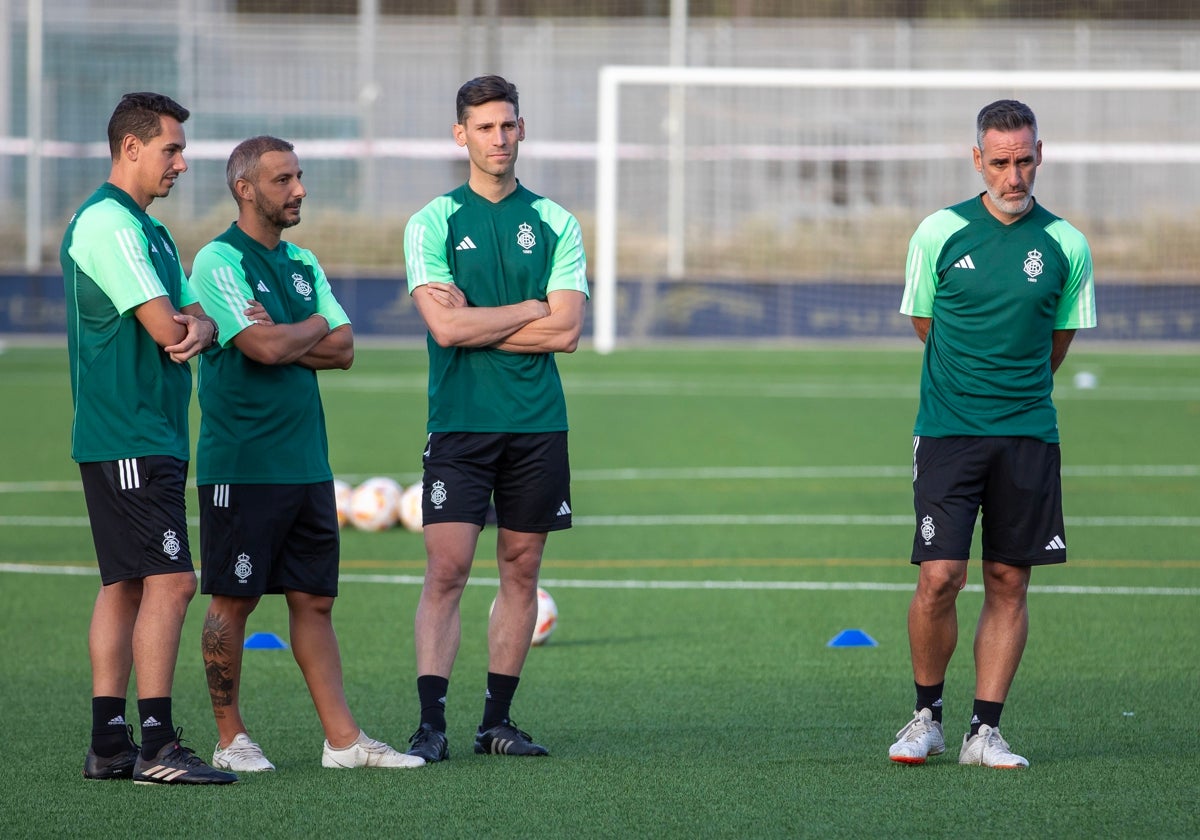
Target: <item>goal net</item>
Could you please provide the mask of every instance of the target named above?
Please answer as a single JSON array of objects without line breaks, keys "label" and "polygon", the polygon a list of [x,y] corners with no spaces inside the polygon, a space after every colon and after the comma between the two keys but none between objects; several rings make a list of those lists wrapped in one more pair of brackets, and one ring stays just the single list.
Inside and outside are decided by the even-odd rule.
[{"label": "goal net", "polygon": [[1095,263],[1102,322],[1096,339],[1200,340],[1200,243],[1194,235],[1200,215],[1200,148],[1193,129],[1200,119],[1200,72],[1010,72],[823,70],[607,66],[599,81],[595,243],[593,250],[595,344],[604,353],[623,343],[669,338],[805,339],[910,336],[908,320],[897,313],[908,239],[922,217],[983,190],[972,164],[975,114],[983,104],[1001,98],[1020,98],[1036,112],[1045,153],[1034,191],[1039,201],[1088,235]]}]

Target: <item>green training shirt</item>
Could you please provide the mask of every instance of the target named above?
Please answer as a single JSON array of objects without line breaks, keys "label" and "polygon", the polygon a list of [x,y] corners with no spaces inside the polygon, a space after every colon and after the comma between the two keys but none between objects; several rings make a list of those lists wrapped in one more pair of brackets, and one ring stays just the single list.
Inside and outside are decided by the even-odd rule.
[{"label": "green training shirt", "polygon": [[283,240],[270,251],[234,225],[200,250],[194,261],[191,282],[206,311],[219,326],[220,346],[203,355],[199,369],[199,399],[202,412],[197,451],[197,484],[308,484],[331,480],[325,421],[316,372],[299,364],[263,365],[242,354],[232,339],[243,330],[256,328],[244,314],[250,300],[260,301],[276,324],[298,323],[317,313],[325,317],[331,329],[350,323],[313,253]]},{"label": "green training shirt", "polygon": [[[455,283],[464,293],[469,305],[493,307],[534,299],[545,300],[551,291],[572,290],[588,294],[585,259],[580,228],[576,219],[561,206],[518,185],[516,191],[495,204],[483,198],[464,185],[432,201],[408,221],[404,243],[409,292],[429,282]],[[553,353],[513,353],[492,348],[439,347],[429,335],[429,432],[547,432],[568,430],[565,400]]]},{"label": "green training shirt", "polygon": [[905,315],[933,318],[925,344],[918,413],[914,433],[920,436],[1023,436],[1054,443],[1059,441],[1056,412],[1051,399],[1053,379],[1050,363],[1053,331],[1095,327],[1096,319],[1092,262],[1087,240],[1075,227],[1036,204],[1013,224],[1003,224],[984,207],[982,195],[930,215],[920,224],[909,244],[904,293],[900,310]]},{"label": "green training shirt", "polygon": [[178,311],[196,302],[182,269],[174,241],[165,226],[144,212],[126,192],[107,181],[81,205],[67,226],[60,249],[66,301],[68,346],[74,412],[70,456],[81,464],[161,454],[188,461],[190,448],[188,416],[192,385],[190,365],[172,361],[136,318],[135,310],[148,301],[165,295]]}]

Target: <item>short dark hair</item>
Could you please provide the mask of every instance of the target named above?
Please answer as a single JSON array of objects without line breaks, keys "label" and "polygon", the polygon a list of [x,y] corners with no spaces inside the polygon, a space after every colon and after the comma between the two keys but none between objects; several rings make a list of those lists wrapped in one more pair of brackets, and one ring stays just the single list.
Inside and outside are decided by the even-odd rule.
[{"label": "short dark hair", "polygon": [[519,102],[517,87],[499,75],[483,75],[475,78],[463,84],[458,91],[456,99],[457,124],[464,124],[468,108],[494,101],[505,101],[513,104],[514,112],[519,115]]},{"label": "short dark hair", "polygon": [[982,150],[984,134],[990,130],[1015,131],[1027,127],[1032,127],[1035,141],[1037,137],[1037,120],[1030,106],[1015,100],[1005,99],[993,102],[983,107],[978,114],[976,122],[978,147]]},{"label": "short dark hair", "polygon": [[235,188],[236,182],[241,179],[252,180],[256,174],[262,155],[269,152],[294,152],[294,145],[287,141],[270,135],[261,135],[244,140],[233,149],[227,162],[226,175],[228,186],[236,201],[237,195]]},{"label": "short dark hair", "polygon": [[114,109],[109,121],[107,131],[112,160],[118,159],[123,138],[131,134],[144,144],[162,133],[161,116],[169,116],[183,124],[190,115],[190,111],[166,95],[149,92],[126,93]]}]

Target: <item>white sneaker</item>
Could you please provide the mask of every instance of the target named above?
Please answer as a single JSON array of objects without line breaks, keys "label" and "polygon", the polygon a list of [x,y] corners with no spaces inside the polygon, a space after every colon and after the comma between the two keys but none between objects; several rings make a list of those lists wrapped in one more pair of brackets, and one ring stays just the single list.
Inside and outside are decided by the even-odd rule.
[{"label": "white sneaker", "polygon": [[360,730],[358,739],[351,745],[343,749],[333,749],[327,739],[324,743],[322,765],[327,768],[356,768],[367,767],[390,768],[415,768],[423,766],[426,762],[423,758],[398,752],[385,743],[370,738]]},{"label": "white sneaker", "polygon": [[976,765],[1000,769],[1020,769],[1029,767],[1028,760],[1012,752],[1009,745],[1001,735],[999,729],[982,724],[975,736],[964,735],[958,763],[966,765]]},{"label": "white sneaker", "polygon": [[927,708],[916,711],[912,720],[896,734],[897,741],[889,748],[889,757],[892,761],[909,764],[923,764],[928,756],[936,756],[945,752],[946,747],[941,723],[933,720],[931,710]]},{"label": "white sneaker", "polygon": [[238,772],[259,772],[275,770],[275,766],[266,758],[260,746],[251,740],[246,733],[238,733],[226,748],[222,749],[218,748],[214,750],[212,765],[218,768]]}]

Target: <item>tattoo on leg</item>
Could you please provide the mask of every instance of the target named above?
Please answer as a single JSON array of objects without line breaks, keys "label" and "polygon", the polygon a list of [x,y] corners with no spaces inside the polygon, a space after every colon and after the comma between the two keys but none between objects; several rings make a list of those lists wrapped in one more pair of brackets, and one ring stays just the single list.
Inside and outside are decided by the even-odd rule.
[{"label": "tattoo on leg", "polygon": [[232,645],[231,633],[226,622],[218,616],[208,614],[203,625],[202,636],[202,650],[208,687],[215,717],[224,717],[224,708],[233,705],[233,691],[234,683],[231,673],[232,666],[229,655]]}]

